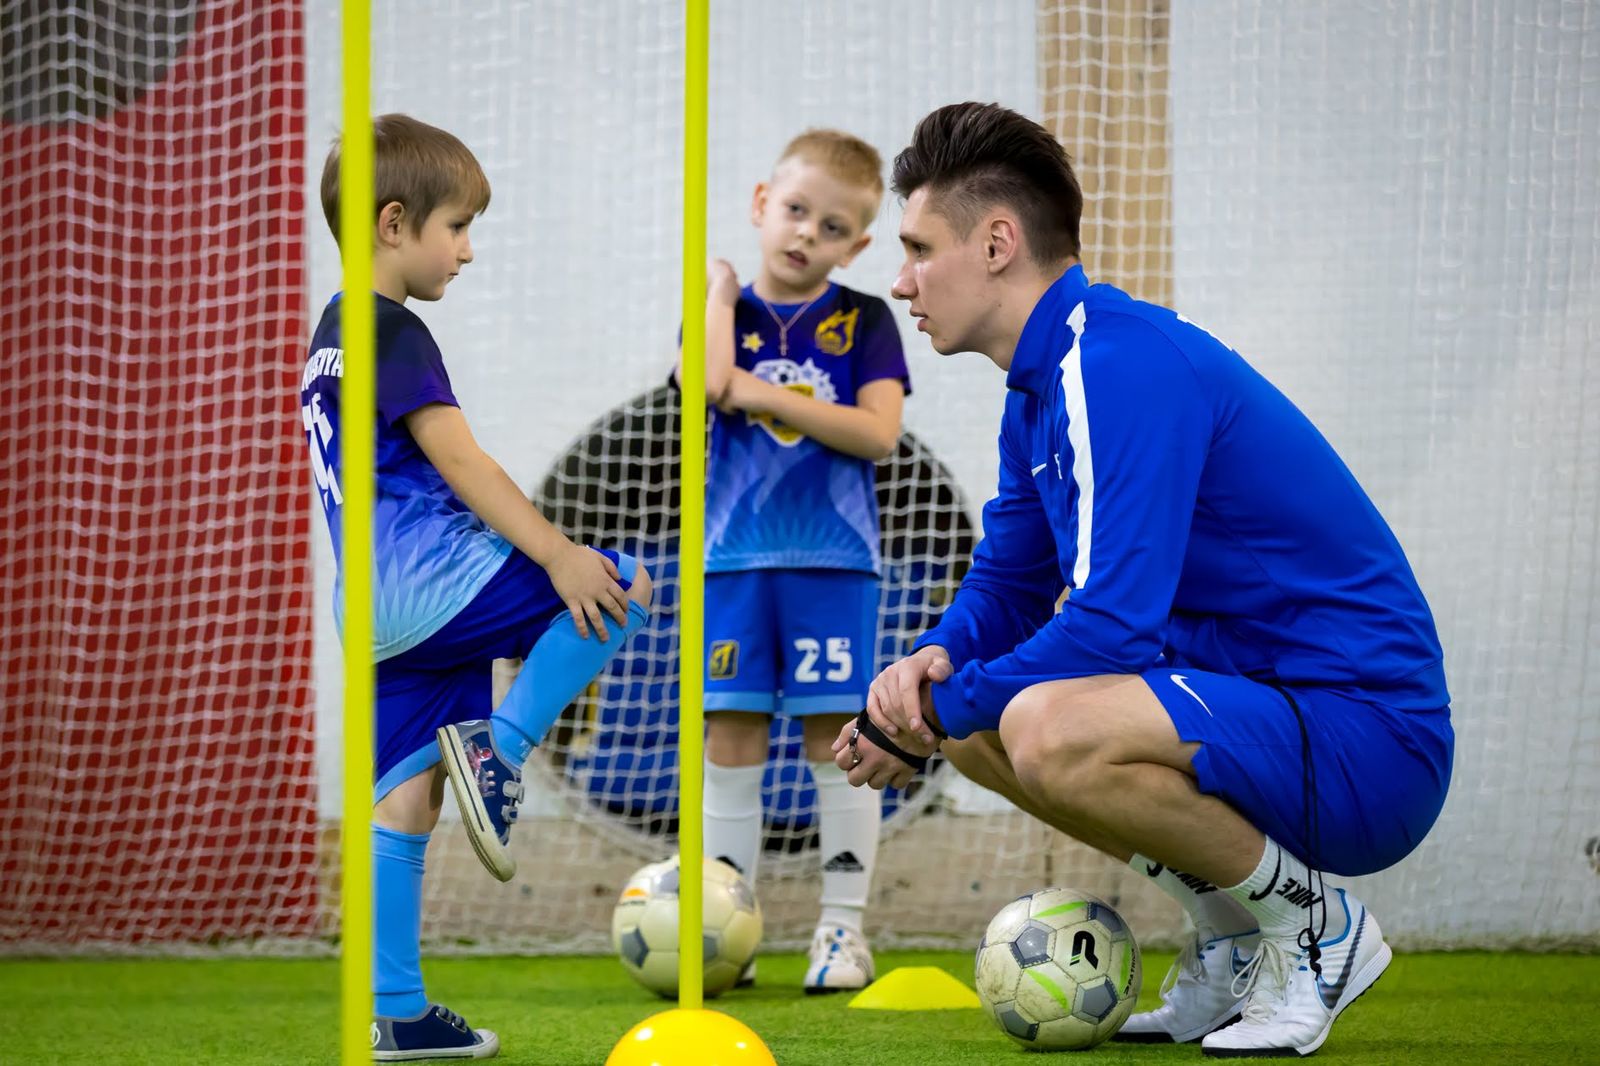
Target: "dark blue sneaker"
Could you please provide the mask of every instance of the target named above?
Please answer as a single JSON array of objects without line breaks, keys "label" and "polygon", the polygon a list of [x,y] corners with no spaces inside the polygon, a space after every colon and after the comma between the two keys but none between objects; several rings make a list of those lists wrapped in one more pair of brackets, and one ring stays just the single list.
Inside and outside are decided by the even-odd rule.
[{"label": "dark blue sneaker", "polygon": [[516,872],[516,863],[507,848],[511,823],[516,820],[517,806],[523,795],[521,773],[505,760],[495,745],[490,722],[486,720],[473,720],[443,727],[436,734],[450,783],[472,846],[485,867],[501,882],[510,881]]},{"label": "dark blue sneaker", "polygon": [[498,1037],[492,1030],[470,1028],[462,1017],[439,1005],[432,1005],[420,1015],[412,1019],[375,1018],[370,1029],[373,1060],[381,1062],[397,1062],[442,1059],[485,1059],[497,1056],[499,1049]]}]

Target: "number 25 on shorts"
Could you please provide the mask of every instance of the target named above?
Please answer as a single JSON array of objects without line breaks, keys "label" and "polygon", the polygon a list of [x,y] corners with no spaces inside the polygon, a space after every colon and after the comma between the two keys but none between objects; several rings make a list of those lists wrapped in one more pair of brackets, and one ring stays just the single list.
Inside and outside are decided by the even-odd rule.
[{"label": "number 25 on shorts", "polygon": [[851,640],[847,637],[828,637],[826,641],[825,651],[828,668],[825,674],[818,670],[817,665],[824,652],[824,646],[814,638],[798,638],[794,640],[794,648],[801,658],[794,668],[794,680],[799,683],[816,683],[823,680],[834,683],[847,681],[852,677],[854,664],[851,650]]}]

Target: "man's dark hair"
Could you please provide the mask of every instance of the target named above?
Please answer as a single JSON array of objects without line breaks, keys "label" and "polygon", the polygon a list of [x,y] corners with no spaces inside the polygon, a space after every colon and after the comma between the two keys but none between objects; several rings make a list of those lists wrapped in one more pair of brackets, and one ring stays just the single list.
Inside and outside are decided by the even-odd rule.
[{"label": "man's dark hair", "polygon": [[1078,254],[1082,195],[1065,150],[1048,130],[1020,114],[997,104],[964,103],[943,106],[924,117],[917,125],[911,144],[894,158],[891,189],[904,199],[920,188],[928,189],[930,205],[948,220],[953,230],[964,238],[987,207],[999,202],[1017,211],[1034,261],[1049,267]]}]

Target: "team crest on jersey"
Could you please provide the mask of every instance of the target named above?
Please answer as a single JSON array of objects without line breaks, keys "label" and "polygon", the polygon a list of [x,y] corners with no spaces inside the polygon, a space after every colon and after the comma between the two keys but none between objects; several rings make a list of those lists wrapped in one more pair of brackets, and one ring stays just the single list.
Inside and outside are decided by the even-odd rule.
[{"label": "team crest on jersey", "polygon": [[[804,364],[797,364],[792,360],[779,358],[761,361],[754,366],[751,372],[763,381],[827,403],[837,402],[837,392],[828,373],[808,358]],[[803,433],[786,425],[769,414],[746,414],[747,423],[760,425],[778,442],[787,447],[793,447],[804,437]]]},{"label": "team crest on jersey", "polygon": [[814,334],[814,341],[819,350],[830,355],[839,356],[847,353],[852,349],[860,308],[855,308],[848,311],[839,310],[830,315],[819,323]]},{"label": "team crest on jersey", "polygon": [[739,645],[737,640],[713,641],[709,651],[709,676],[711,680],[730,680],[737,677]]}]

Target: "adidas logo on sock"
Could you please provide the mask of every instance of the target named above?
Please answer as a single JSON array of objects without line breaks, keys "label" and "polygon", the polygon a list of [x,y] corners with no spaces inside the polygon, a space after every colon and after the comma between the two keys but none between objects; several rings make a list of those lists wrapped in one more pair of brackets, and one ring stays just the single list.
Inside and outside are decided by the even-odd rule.
[{"label": "adidas logo on sock", "polygon": [[832,856],[823,866],[823,872],[840,873],[857,873],[864,872],[864,867],[854,854],[847,850]]}]

